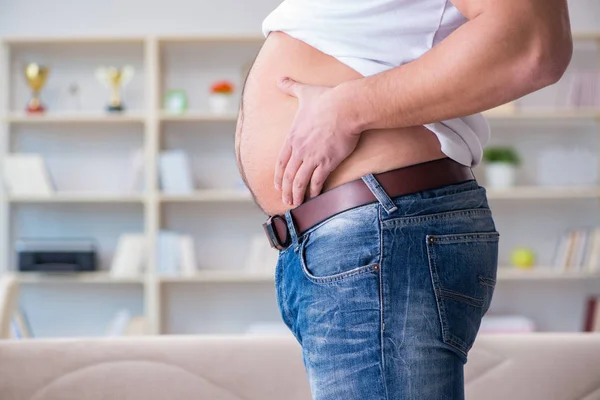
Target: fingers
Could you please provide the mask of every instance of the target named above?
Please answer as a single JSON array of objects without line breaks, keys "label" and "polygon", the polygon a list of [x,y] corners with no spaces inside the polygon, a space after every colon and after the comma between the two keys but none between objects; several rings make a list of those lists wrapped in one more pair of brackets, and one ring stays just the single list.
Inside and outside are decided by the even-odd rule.
[{"label": "fingers", "polygon": [[326,168],[320,165],[315,168],[310,180],[310,184],[309,197],[312,198],[318,196],[321,192],[324,184],[326,180],[330,173]]},{"label": "fingers", "polygon": [[282,186],[282,198],[283,202],[287,205],[292,205],[292,191],[293,183],[299,169],[302,164],[302,158],[292,156],[289,160],[286,167],[283,175]]},{"label": "fingers", "polygon": [[303,162],[297,172],[293,182],[292,189],[292,197],[294,206],[299,206],[303,202],[306,192],[308,186],[312,176],[315,169],[315,165]]},{"label": "fingers", "polygon": [[292,147],[290,141],[286,140],[280,152],[280,154],[276,163],[274,179],[274,185],[277,190],[281,190],[283,177],[285,171],[292,154]]},{"label": "fingers", "polygon": [[290,96],[298,98],[299,96],[299,91],[304,84],[299,83],[288,77],[283,78],[279,79],[277,83],[280,90],[284,93]]}]

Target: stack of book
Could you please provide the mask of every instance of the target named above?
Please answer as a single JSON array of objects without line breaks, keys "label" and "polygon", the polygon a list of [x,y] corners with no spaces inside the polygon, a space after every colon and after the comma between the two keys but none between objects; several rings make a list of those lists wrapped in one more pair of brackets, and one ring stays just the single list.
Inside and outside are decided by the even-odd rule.
[{"label": "stack of book", "polygon": [[182,276],[187,277],[194,276],[197,270],[195,247],[193,237],[189,235],[183,235],[176,232],[163,230],[159,232],[156,251],[157,253],[157,274],[164,276]]},{"label": "stack of book", "polygon": [[594,273],[600,272],[600,228],[580,228],[578,229],[572,229],[566,232],[560,237],[553,260],[553,266],[560,271],[574,271]]}]

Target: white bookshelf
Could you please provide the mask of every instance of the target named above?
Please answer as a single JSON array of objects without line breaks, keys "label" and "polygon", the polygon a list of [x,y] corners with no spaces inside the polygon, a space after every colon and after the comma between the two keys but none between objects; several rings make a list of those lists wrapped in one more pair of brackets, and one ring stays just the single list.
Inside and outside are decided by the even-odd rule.
[{"label": "white bookshelf", "polygon": [[[215,79],[230,79],[241,87],[244,66],[258,50],[263,39],[258,36],[161,36],[155,37],[49,37],[7,38],[0,42],[0,87],[10,88],[0,92],[0,160],[11,151],[33,148],[32,142],[40,141],[54,152],[54,168],[64,172],[74,167],[61,159],[61,149],[51,147],[55,139],[71,151],[69,157],[81,151],[92,158],[100,151],[113,155],[110,143],[116,142],[114,156],[123,158],[126,151],[141,145],[144,156],[144,191],[133,194],[60,189],[50,197],[10,196],[0,187],[0,272],[14,272],[13,248],[18,226],[48,212],[44,225],[59,223],[70,229],[78,225],[76,219],[97,212],[101,216],[85,225],[88,233],[102,235],[103,266],[108,265],[118,235],[131,231],[144,234],[151,249],[155,247],[159,231],[166,229],[194,235],[198,250],[198,273],[190,277],[158,276],[155,253],[149,252],[144,276],[128,279],[115,279],[104,269],[96,273],[72,275],[18,274],[19,279],[30,291],[60,289],[64,294],[83,284],[100,293],[106,285],[118,287],[115,293],[127,296],[126,304],[139,305],[150,322],[154,333],[188,333],[188,329],[178,328],[185,318],[172,315],[197,303],[204,314],[193,314],[214,322],[219,330],[226,326],[227,312],[250,303],[269,312],[256,316],[259,322],[277,315],[272,273],[247,273],[241,268],[248,254],[250,237],[263,234],[260,224],[265,215],[254,205],[249,192],[236,189],[237,171],[233,156],[233,136],[237,113],[215,114],[206,111],[205,94],[207,83]],[[49,111],[43,116],[26,115],[21,111],[28,93],[17,65],[32,57],[56,63],[56,84],[68,85],[70,65],[77,67],[74,76],[86,83],[82,85],[83,109],[75,112],[59,99],[54,103],[48,98]],[[165,194],[160,191],[157,167],[159,152],[164,149],[185,149],[191,153],[194,172],[199,181],[197,190],[189,194]],[[108,97],[107,91],[94,81],[90,68],[102,64],[104,56],[112,64],[132,63],[136,69],[136,76],[125,92],[125,102],[132,108],[120,115],[102,112],[102,104]],[[488,190],[489,200],[518,205],[533,204],[533,200],[600,200],[600,187],[542,187],[520,186],[507,190]],[[565,110],[546,108],[502,113],[485,113],[492,123],[508,121],[512,124],[541,124],[579,121],[599,123],[600,110]],[[600,276],[584,273],[558,273],[547,267],[525,272],[502,267],[497,278],[502,282],[559,282],[596,281]],[[182,87],[189,91],[189,110],[183,114],[171,114],[162,108],[162,97],[167,90]],[[576,40],[600,43],[600,33],[575,34]],[[215,321],[209,306],[218,302],[223,322]],[[98,150],[82,148],[76,141],[91,139]],[[60,91],[58,85],[41,96]],[[211,332],[210,326],[203,326],[201,332]],[[73,220],[59,217],[74,214]],[[73,164],[87,160],[74,158]],[[219,166],[206,172],[212,164]]]},{"label": "white bookshelf", "polygon": [[142,113],[125,113],[121,115],[115,115],[106,113],[74,112],[54,113],[50,112],[41,116],[29,115],[22,113],[10,113],[5,121],[10,124],[65,124],[78,123],[95,124],[118,123],[138,123],[143,124],[145,121],[145,115]]},{"label": "white bookshelf", "polygon": [[105,272],[83,272],[85,273],[65,274],[25,273],[18,273],[16,276],[20,284],[137,284],[141,285],[145,282],[142,276],[136,277],[116,278]]},{"label": "white bookshelf", "polygon": [[192,194],[184,195],[174,195],[162,194],[160,197],[160,201],[165,203],[170,202],[249,202],[253,200],[249,192],[235,189],[226,190],[214,189],[212,190],[208,189],[206,190],[199,190]]},{"label": "white bookshelf", "polygon": [[49,196],[8,196],[8,202],[16,204],[21,203],[141,203],[146,199],[140,195],[136,196],[118,195],[120,194],[112,195],[77,193],[57,193]]}]

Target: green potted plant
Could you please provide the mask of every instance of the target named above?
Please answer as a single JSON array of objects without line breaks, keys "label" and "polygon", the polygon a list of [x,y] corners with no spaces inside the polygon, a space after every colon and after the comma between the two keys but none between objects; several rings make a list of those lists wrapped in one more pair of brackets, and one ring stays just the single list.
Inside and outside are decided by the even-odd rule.
[{"label": "green potted plant", "polygon": [[485,168],[485,173],[487,186],[491,188],[505,188],[514,186],[516,178],[516,170],[521,161],[518,152],[512,147],[499,147],[489,147],[484,150],[483,159],[486,165]]}]

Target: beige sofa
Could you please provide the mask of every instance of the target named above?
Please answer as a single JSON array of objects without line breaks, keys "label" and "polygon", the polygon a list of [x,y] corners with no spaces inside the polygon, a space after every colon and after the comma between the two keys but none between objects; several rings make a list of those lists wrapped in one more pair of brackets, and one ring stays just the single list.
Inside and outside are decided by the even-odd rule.
[{"label": "beige sofa", "polygon": [[[266,400],[310,400],[310,394],[301,359],[301,349],[292,337],[235,337],[211,336],[205,337],[149,337],[128,339],[0,341],[0,400],[7,400]],[[600,335],[536,335],[524,336],[481,336],[472,351],[466,372],[467,400],[600,400]]]}]

